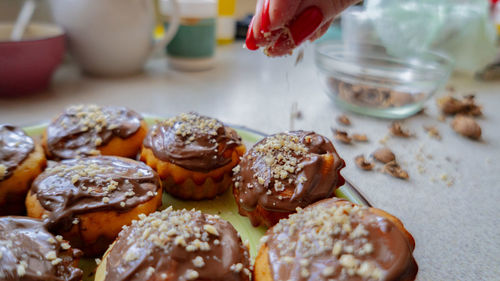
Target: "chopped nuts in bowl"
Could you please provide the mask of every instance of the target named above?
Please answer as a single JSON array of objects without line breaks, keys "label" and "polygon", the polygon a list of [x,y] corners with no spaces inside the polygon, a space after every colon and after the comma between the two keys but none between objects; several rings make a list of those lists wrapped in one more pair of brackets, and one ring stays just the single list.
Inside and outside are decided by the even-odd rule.
[{"label": "chopped nuts in bowl", "polygon": [[452,68],[452,61],[447,57],[438,53],[427,51],[411,57],[397,57],[387,52],[383,46],[374,44],[363,44],[352,48],[338,41],[324,41],[316,46],[315,61],[319,71],[321,80],[328,95],[332,97],[337,104],[352,111],[362,114],[386,118],[405,118],[419,112],[422,108],[424,103],[442,86],[448,81]]}]

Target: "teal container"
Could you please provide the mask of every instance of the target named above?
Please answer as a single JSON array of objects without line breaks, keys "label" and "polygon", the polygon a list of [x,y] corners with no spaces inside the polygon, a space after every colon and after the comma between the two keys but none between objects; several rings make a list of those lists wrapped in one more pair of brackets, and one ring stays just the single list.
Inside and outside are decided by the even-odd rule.
[{"label": "teal container", "polygon": [[[173,68],[185,71],[194,71],[210,69],[214,66],[215,62],[216,34],[217,0],[177,0],[179,8],[180,21],[180,25],[176,34],[165,50],[168,58],[169,65]],[[161,12],[165,17],[165,27],[169,26],[168,19],[172,9],[169,9],[167,0],[160,0],[160,7]]]},{"label": "teal container", "polygon": [[[215,53],[216,39],[215,35],[216,33],[216,22],[215,18],[210,18],[208,19],[182,19],[177,33],[166,48],[166,52],[170,57],[181,58],[208,58],[213,57]],[[165,23],[165,27],[168,28],[168,23]]]}]

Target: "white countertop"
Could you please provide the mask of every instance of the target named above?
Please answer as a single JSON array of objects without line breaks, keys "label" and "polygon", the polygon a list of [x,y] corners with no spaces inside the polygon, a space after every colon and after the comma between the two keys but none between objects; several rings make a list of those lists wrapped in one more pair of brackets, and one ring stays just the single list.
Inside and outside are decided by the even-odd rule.
[{"label": "white countertop", "polygon": [[[355,167],[353,158],[362,153],[367,156],[380,146],[379,141],[388,134],[389,121],[347,113],[353,124],[347,131],[367,134],[370,142],[345,145],[335,142],[338,153],[348,162],[343,174],[365,194],[374,206],[381,208],[399,217],[416,240],[415,256],[419,267],[418,280],[500,280],[500,109],[500,82],[481,83],[466,77],[454,77],[451,82],[459,92],[477,92],[477,101],[484,106],[485,117],[478,121],[484,130],[481,142],[475,142],[456,135],[449,126],[450,119],[440,123],[434,99],[428,103],[426,113],[410,118],[404,124],[417,135],[409,139],[390,138],[387,143],[410,174],[410,181],[398,180],[375,171],[365,172]],[[267,133],[272,133],[290,129],[290,115],[292,104],[296,101],[304,119],[295,122],[295,129],[310,129],[331,137],[330,127],[340,128],[334,118],[343,112],[336,107],[322,91],[313,62],[312,47],[307,48],[304,60],[295,67],[295,56],[284,59],[268,59],[260,53],[245,51],[240,43],[218,48],[217,67],[211,71],[188,73],[168,70],[165,60],[157,58],[149,62],[144,73],[137,76],[118,79],[91,78],[82,76],[74,65],[67,63],[57,70],[51,90],[38,96],[20,99],[0,99],[0,123],[31,124],[47,121],[69,104],[92,103],[107,105],[123,105],[144,113],[167,116],[187,111],[196,111],[230,123],[243,125]],[[424,132],[423,125],[436,125],[442,136],[442,140],[433,139]]]}]

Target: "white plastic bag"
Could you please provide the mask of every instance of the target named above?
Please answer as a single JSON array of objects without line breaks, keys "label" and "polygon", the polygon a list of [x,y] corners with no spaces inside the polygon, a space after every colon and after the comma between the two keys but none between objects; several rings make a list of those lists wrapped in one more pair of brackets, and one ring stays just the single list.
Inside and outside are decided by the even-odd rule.
[{"label": "white plastic bag", "polygon": [[496,42],[496,32],[492,23],[489,18],[489,5],[487,0],[382,0],[369,0],[365,2],[366,11],[373,22],[376,33],[389,52],[399,56],[403,56],[424,50],[437,50],[445,53],[455,60],[456,69],[463,72],[474,73],[483,68],[494,59],[497,53]]}]

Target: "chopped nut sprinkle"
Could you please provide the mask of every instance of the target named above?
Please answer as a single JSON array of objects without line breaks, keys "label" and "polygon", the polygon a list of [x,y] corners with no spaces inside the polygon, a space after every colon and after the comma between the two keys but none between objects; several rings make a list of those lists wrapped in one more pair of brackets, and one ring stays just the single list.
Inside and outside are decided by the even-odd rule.
[{"label": "chopped nut sprinkle", "polygon": [[[124,227],[124,231],[132,227],[137,235],[129,235],[123,238],[124,232],[121,232],[119,237],[126,240],[129,245],[137,244],[137,247],[131,247],[123,258],[127,262],[131,262],[138,258],[140,254],[138,249],[152,250],[152,248],[146,247],[146,243],[150,244],[155,248],[162,249],[167,252],[171,251],[173,246],[182,248],[186,251],[200,253],[212,250],[216,245],[214,237],[220,235],[215,223],[219,216],[203,214],[199,211],[175,210],[171,207],[160,212],[156,212],[148,215],[141,214],[138,220],[134,220],[131,225]],[[202,255],[196,255],[191,261],[194,266],[198,268],[204,267],[206,263]],[[199,273],[196,270],[192,270],[185,278]]]},{"label": "chopped nut sprinkle", "polygon": [[192,261],[194,266],[200,268],[204,266],[205,264],[205,263],[202,257],[200,256],[198,256]]},{"label": "chopped nut sprinkle", "polygon": [[213,235],[218,236],[219,236],[219,234],[217,230],[213,225],[205,224],[204,226],[204,230]]},{"label": "chopped nut sprinkle", "polygon": [[[56,120],[56,125],[66,128],[77,126],[78,130],[81,132],[92,132],[89,134],[90,140],[90,144],[96,147],[102,146],[103,141],[99,134],[105,130],[112,130],[118,127],[122,121],[117,113],[112,110],[108,110],[107,107],[103,107],[91,104],[92,105],[75,105],[66,109],[65,114],[70,116],[72,118],[60,118]],[[100,151],[96,149],[93,149],[84,153],[88,155],[99,155]]]},{"label": "chopped nut sprinkle", "polygon": [[0,165],[0,181],[4,178],[7,173],[7,167],[5,165],[1,164]]},{"label": "chopped nut sprinkle", "polygon": [[[290,215],[288,219],[282,220],[272,228],[272,235],[278,235],[285,232],[290,238],[296,236],[299,242],[295,243],[288,240],[272,240],[280,256],[279,262],[288,263],[294,262],[294,257],[299,257],[300,275],[304,278],[311,276],[312,265],[311,261],[316,257],[320,257],[327,253],[332,253],[332,256],[337,257],[342,271],[351,276],[355,275],[374,280],[379,280],[383,278],[383,272],[376,264],[363,261],[363,256],[371,253],[375,250],[372,243],[368,242],[369,232],[360,222],[369,208],[352,204],[329,205],[315,208],[298,209],[296,214]],[[336,271],[336,267],[326,267],[320,272],[323,277],[331,277]]]},{"label": "chopped nut sprinkle", "polygon": [[[260,170],[256,171],[255,176],[259,184],[268,187],[267,194],[271,194],[272,187],[277,192],[282,192],[285,188],[285,184],[289,183],[295,179],[304,166],[299,163],[301,157],[310,151],[305,143],[312,142],[310,136],[306,136],[303,141],[299,136],[291,134],[284,133],[271,136],[256,145],[253,149],[253,153],[245,157],[258,157],[264,159],[266,166],[270,168],[270,174],[266,171]],[[307,180],[303,175],[298,181],[303,181]],[[274,186],[266,186],[272,182]],[[253,188],[253,186],[248,186],[248,188]]]},{"label": "chopped nut sprinkle", "polygon": [[71,248],[70,244],[67,242],[63,242],[62,244],[61,242],[61,247],[63,250],[67,250]]},{"label": "chopped nut sprinkle", "polygon": [[57,255],[55,251],[49,251],[45,256],[45,258],[49,260],[50,261],[51,261],[57,258]]},{"label": "chopped nut sprinkle", "polygon": [[17,264],[16,271],[16,272],[19,277],[23,277],[26,273],[26,265],[22,263],[18,265]]},{"label": "chopped nut sprinkle", "polygon": [[188,269],[186,272],[186,279],[189,280],[193,280],[198,278],[199,277],[199,273],[198,272],[194,270]]},{"label": "chopped nut sprinkle", "polygon": [[199,115],[195,113],[183,113],[179,115],[168,119],[162,122],[161,124],[175,130],[175,134],[179,137],[182,137],[186,143],[191,143],[196,139],[196,135],[208,135],[214,137],[218,135],[218,130],[223,127],[222,123],[216,119],[203,116]]},{"label": "chopped nut sprinkle", "polygon": [[243,270],[243,265],[242,263],[239,263],[231,265],[230,270],[232,270],[232,271],[237,273],[241,272],[242,268]]}]

